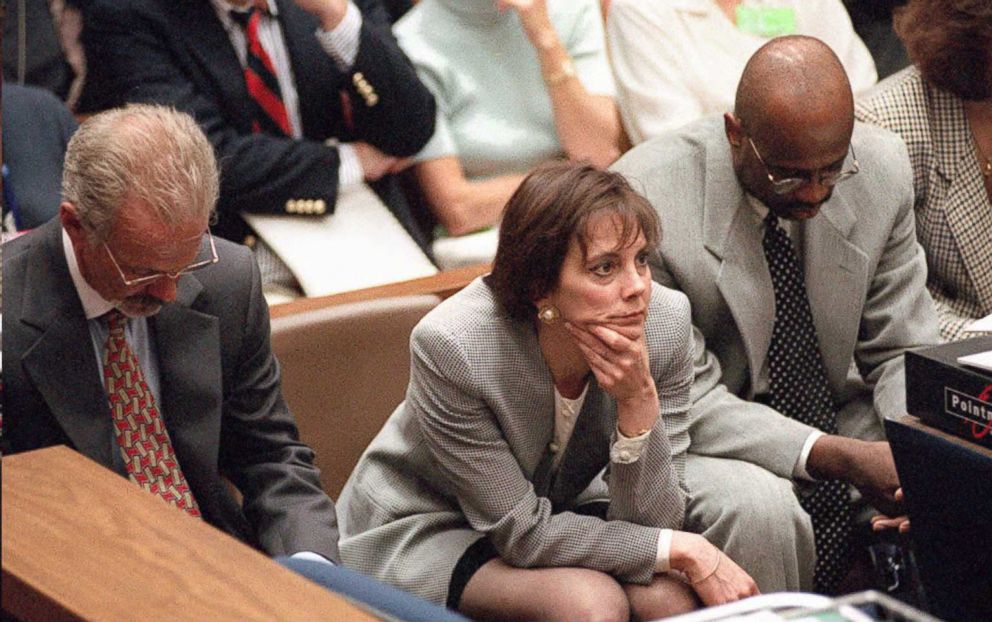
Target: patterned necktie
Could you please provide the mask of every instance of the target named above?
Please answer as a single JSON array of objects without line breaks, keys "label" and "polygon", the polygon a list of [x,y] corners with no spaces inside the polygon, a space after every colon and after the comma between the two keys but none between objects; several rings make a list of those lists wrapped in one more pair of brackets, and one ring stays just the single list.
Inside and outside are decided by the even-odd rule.
[{"label": "patterned necktie", "polygon": [[[764,250],[773,285],[775,302],[775,317],[769,353],[770,406],[784,415],[814,427],[828,434],[836,434],[836,416],[801,270],[790,239],[772,212],[765,219]],[[801,505],[811,516],[815,536],[817,556],[814,579],[817,591],[831,593],[843,578],[850,565],[851,512],[846,484],[838,479],[819,482],[813,493],[801,499]]]},{"label": "patterned necktie", "polygon": [[282,96],[274,66],[268,54],[262,46],[259,37],[259,26],[264,10],[254,6],[247,12],[230,11],[230,16],[234,21],[242,26],[246,37],[247,51],[244,75],[247,88],[252,101],[252,132],[257,133],[265,133],[288,136],[292,135],[287,111]]},{"label": "patterned necktie", "polygon": [[171,504],[199,518],[200,512],[175,456],[171,442],[155,403],[154,397],[147,385],[135,354],[125,339],[126,318],[119,310],[113,310],[106,315],[109,333],[104,351],[104,381],[113,418],[116,439],[121,451],[130,479],[146,490],[162,497]]}]

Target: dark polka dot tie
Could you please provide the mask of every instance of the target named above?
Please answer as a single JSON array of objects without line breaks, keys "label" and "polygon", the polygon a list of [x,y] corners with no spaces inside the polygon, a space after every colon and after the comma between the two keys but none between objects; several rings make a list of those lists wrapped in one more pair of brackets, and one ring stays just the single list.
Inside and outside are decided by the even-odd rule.
[{"label": "dark polka dot tie", "polygon": [[[775,301],[775,318],[768,357],[770,382],[770,406],[785,415],[829,434],[836,434],[836,415],[800,266],[790,239],[778,222],[778,218],[770,212],[765,219],[764,250],[773,285]],[[814,579],[817,592],[832,593],[850,567],[851,513],[847,485],[838,479],[818,483],[813,493],[801,499],[801,505],[811,516],[815,536],[817,556]]]}]

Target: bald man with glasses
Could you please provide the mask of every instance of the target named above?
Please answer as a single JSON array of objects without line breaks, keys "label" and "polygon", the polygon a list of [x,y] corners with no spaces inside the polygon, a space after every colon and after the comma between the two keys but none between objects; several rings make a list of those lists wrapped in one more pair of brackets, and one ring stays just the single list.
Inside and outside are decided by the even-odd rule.
[{"label": "bald man with glasses", "polygon": [[855,535],[873,506],[888,513],[900,511],[894,502],[898,481],[881,421],[905,412],[903,352],[938,342],[935,309],[925,287],[926,264],[915,236],[911,169],[904,144],[894,134],[854,123],[851,87],[837,56],[818,39],[795,36],[774,39],[754,53],[740,81],[733,113],[697,122],[637,146],[613,166],[642,190],[661,215],[664,237],[652,267],[654,279],[689,295],[696,329],[696,374],[687,478],[691,494],[685,528],[702,532],[751,574],[763,592],[800,589],[831,593],[853,586],[846,579],[856,552]]}]

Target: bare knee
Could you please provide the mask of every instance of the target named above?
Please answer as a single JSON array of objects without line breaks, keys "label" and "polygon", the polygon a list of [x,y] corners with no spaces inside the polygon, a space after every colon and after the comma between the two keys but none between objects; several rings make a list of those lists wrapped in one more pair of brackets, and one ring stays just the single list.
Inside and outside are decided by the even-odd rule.
[{"label": "bare knee", "polygon": [[630,584],[624,586],[634,620],[652,620],[681,614],[693,611],[699,607],[700,603],[691,587],[676,579],[667,576],[659,575],[648,585],[636,585]]},{"label": "bare knee", "polygon": [[572,599],[563,615],[553,619],[568,620],[597,620],[601,622],[628,622],[630,618],[630,606],[623,588],[613,578],[608,575],[597,572],[598,577],[594,580],[586,582],[584,589],[576,590],[573,594]]},{"label": "bare knee", "polygon": [[528,569],[512,568],[500,560],[492,560],[483,566],[469,582],[462,597],[459,610],[473,619],[482,620],[526,620],[559,621],[587,620],[597,622],[628,622],[630,614],[627,596],[620,584],[607,574],[583,568],[558,568]]}]

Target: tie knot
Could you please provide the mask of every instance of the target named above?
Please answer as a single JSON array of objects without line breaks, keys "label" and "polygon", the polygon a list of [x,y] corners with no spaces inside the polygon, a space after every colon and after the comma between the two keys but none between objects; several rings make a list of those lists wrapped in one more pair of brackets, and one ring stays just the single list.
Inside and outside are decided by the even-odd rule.
[{"label": "tie knot", "polygon": [[110,333],[113,335],[122,335],[126,324],[127,318],[119,309],[114,309],[105,314]]},{"label": "tie knot", "polygon": [[779,227],[779,219],[777,215],[773,212],[770,209],[767,214],[764,218],[764,222],[767,229],[775,229]]},{"label": "tie knot", "polygon": [[249,21],[257,14],[268,14],[268,7],[264,0],[254,2],[247,7],[247,10],[230,10],[229,15],[234,22],[238,24],[243,28],[247,28]]}]

